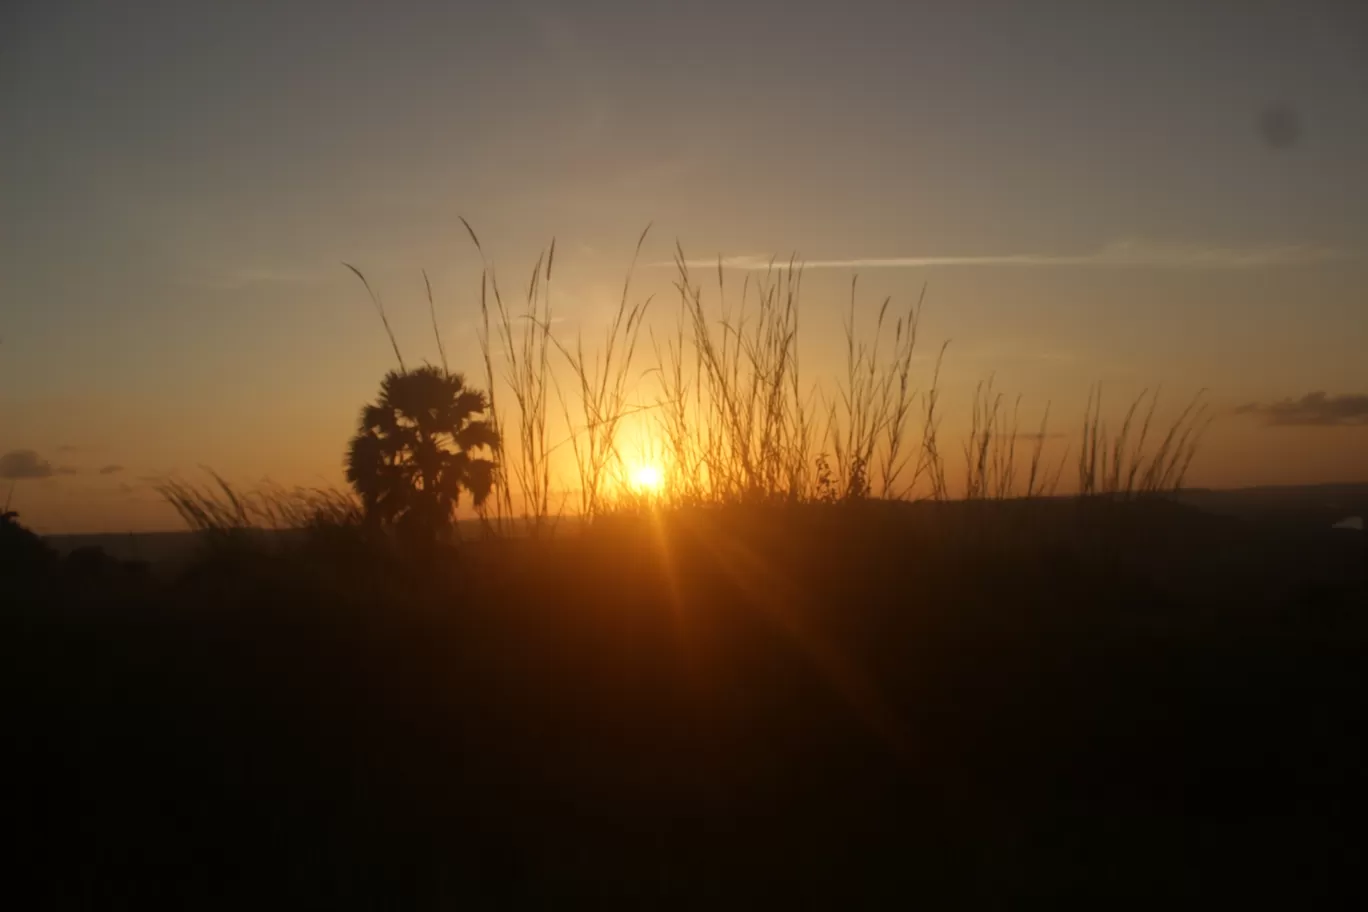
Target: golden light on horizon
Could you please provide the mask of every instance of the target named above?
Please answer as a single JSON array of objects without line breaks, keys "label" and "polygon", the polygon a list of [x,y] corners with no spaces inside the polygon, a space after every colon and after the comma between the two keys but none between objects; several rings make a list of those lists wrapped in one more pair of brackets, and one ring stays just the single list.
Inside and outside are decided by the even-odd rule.
[{"label": "golden light on horizon", "polygon": [[634,490],[640,493],[655,494],[661,491],[663,484],[663,473],[659,467],[654,465],[645,464],[635,467],[630,474],[630,482]]}]

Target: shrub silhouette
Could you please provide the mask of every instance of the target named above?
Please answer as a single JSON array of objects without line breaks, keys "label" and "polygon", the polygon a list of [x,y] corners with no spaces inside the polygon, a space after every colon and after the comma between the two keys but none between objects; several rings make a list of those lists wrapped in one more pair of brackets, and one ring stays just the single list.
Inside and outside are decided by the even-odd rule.
[{"label": "shrub silhouette", "polygon": [[432,541],[449,536],[461,489],[468,491],[477,507],[482,505],[492,490],[496,461],[474,454],[482,449],[497,453],[500,439],[492,423],[485,419],[487,400],[483,391],[467,387],[462,376],[431,366],[390,372],[383,379],[378,400],[362,409],[358,430],[349,444],[345,476],[362,501],[366,522],[395,529],[414,539]]},{"label": "shrub silhouette", "polygon": [[10,580],[29,580],[39,577],[51,569],[55,563],[57,555],[41,537],[18,522],[18,513],[4,510],[0,515],[0,574]]}]

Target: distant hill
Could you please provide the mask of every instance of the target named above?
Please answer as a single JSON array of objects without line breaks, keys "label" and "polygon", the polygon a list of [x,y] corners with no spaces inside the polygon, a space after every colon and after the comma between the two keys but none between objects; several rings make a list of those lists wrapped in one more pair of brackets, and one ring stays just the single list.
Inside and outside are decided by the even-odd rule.
[{"label": "distant hill", "polygon": [[[109,533],[63,534],[44,536],[47,543],[60,553],[65,554],[82,547],[99,547],[112,557],[122,560],[134,560],[145,561],[164,568],[180,565],[193,556],[197,543],[197,532],[184,530],[137,533]],[[463,540],[479,539],[483,535],[480,521],[476,519],[462,520],[457,523],[459,533]],[[572,522],[567,518],[563,523]]]},{"label": "distant hill", "polygon": [[1350,516],[1368,516],[1368,484],[1329,484],[1305,486],[1265,486],[1226,490],[1206,489],[1185,490],[1178,495],[1177,500],[1205,511],[1247,519],[1329,526]]},{"label": "distant hill", "polygon": [[[1368,517],[1368,483],[1297,486],[1265,486],[1234,489],[1192,489],[1181,492],[1175,499],[1180,503],[1212,514],[1308,529],[1328,527],[1350,516]],[[192,555],[196,544],[195,532],[183,530],[147,533],[50,535],[46,542],[63,554],[82,547],[96,546],[117,559],[147,561],[156,565],[174,565],[184,562]],[[482,535],[479,520],[464,520],[457,524],[464,539],[477,539]],[[574,526],[575,517],[561,519],[562,528]]]},{"label": "distant hill", "polygon": [[165,532],[49,535],[44,538],[58,553],[65,554],[81,548],[98,547],[116,559],[146,561],[155,565],[173,565],[182,563],[192,555],[197,541],[194,533],[188,530]]}]

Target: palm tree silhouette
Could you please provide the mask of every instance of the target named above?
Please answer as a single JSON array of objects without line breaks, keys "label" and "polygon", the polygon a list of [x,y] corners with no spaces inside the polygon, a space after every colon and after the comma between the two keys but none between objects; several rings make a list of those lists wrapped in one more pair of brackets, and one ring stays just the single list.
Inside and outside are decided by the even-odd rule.
[{"label": "palm tree silhouette", "polygon": [[483,391],[466,387],[462,376],[429,365],[412,370],[391,371],[384,377],[377,402],[363,407],[357,432],[350,442],[346,464],[346,478],[360,497],[368,520],[431,538],[449,533],[461,489],[469,491],[476,506],[482,505],[492,489],[496,462],[472,454],[483,448],[496,454],[500,440],[492,423],[483,418],[488,405]]}]

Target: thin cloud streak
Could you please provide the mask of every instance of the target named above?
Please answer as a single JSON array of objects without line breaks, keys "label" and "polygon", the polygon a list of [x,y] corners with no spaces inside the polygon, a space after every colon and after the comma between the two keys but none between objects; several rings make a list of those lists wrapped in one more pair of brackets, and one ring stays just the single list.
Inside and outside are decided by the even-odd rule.
[{"label": "thin cloud streak", "polygon": [[1249,414],[1261,416],[1267,426],[1368,426],[1368,394],[1350,394],[1330,395],[1323,391],[1313,391],[1297,399],[1289,399],[1268,403],[1252,403],[1241,406],[1235,410],[1236,414]]},{"label": "thin cloud streak", "polygon": [[[1190,269],[1241,269],[1295,267],[1353,258],[1344,251],[1311,245],[1271,245],[1248,247],[1227,247],[1175,244],[1163,244],[1129,241],[1109,245],[1094,253],[1069,255],[1011,254],[960,256],[861,257],[844,259],[794,260],[804,269],[965,267],[1080,267]],[[743,255],[720,258],[722,267],[755,271],[788,265],[788,258]],[[691,268],[716,268],[719,260],[689,259],[684,262]]]}]

